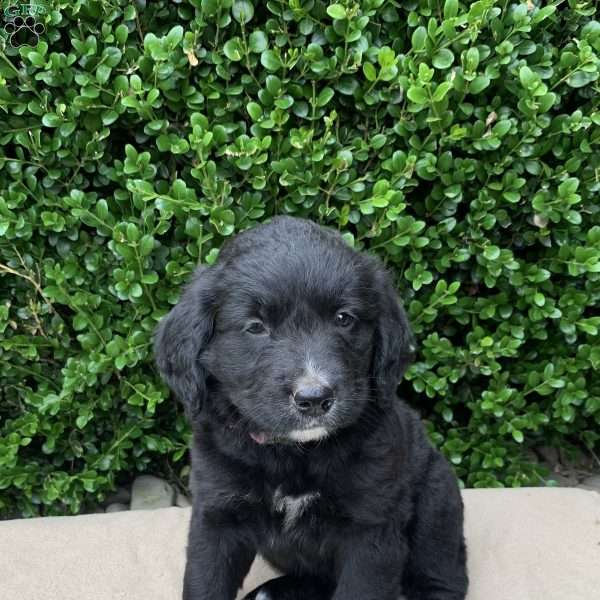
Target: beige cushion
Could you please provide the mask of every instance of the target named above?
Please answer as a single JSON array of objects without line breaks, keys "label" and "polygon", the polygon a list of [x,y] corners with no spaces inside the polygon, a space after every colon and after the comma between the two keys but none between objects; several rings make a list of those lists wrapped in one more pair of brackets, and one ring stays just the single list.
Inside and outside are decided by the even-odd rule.
[{"label": "beige cushion", "polygon": [[[190,509],[169,508],[153,511],[140,511],[72,517],[58,517],[0,522],[0,600],[176,600],[180,598],[185,555],[186,536],[190,513]],[[471,585],[468,600],[598,600],[600,596],[600,493],[575,489],[466,490],[463,494],[466,508],[466,528]],[[270,577],[271,570],[257,560],[246,582],[245,592]]]}]

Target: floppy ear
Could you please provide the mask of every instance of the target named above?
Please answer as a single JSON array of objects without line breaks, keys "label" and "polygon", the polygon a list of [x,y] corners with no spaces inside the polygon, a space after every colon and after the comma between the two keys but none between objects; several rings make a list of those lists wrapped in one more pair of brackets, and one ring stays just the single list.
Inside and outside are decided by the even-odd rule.
[{"label": "floppy ear", "polygon": [[178,303],[160,322],[154,337],[154,347],[156,363],[162,377],[185,407],[186,414],[190,420],[200,411],[206,395],[206,371],[199,363],[199,355],[208,343],[212,335],[214,322],[213,308],[214,304],[214,267],[201,266],[197,269],[192,280],[185,289]]},{"label": "floppy ear", "polygon": [[416,346],[407,316],[401,304],[396,290],[392,283],[391,277],[383,268],[379,268],[377,274],[380,308],[376,329],[373,362],[373,375],[377,385],[380,401],[384,402],[394,398],[399,381],[414,358]]}]

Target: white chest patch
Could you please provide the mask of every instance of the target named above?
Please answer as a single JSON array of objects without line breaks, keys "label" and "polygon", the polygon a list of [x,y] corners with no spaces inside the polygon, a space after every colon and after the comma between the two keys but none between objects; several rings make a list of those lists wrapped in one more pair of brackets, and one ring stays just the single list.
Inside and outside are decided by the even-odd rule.
[{"label": "white chest patch", "polygon": [[312,492],[300,495],[284,495],[279,487],[275,491],[273,498],[273,505],[276,512],[283,514],[284,520],[284,529],[288,529],[293,526],[296,522],[313,502],[320,497],[320,492]]}]

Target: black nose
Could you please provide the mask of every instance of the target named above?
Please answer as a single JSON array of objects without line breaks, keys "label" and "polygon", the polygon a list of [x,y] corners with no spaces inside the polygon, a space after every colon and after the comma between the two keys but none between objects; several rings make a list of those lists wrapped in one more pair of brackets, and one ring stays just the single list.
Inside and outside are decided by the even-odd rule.
[{"label": "black nose", "polygon": [[328,412],[334,403],[333,390],[327,386],[314,385],[310,386],[299,387],[293,397],[295,405],[302,414],[308,416],[320,416]]}]

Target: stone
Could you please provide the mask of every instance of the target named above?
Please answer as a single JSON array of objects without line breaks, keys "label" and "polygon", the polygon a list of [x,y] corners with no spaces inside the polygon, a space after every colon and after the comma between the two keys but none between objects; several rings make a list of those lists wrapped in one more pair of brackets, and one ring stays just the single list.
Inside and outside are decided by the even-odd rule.
[{"label": "stone", "polygon": [[556,487],[575,487],[579,484],[577,477],[571,474],[567,474],[552,472],[546,477],[546,481],[552,480],[556,482]]},{"label": "stone", "polygon": [[131,500],[131,493],[129,487],[119,486],[115,491],[108,494],[104,501],[103,505],[107,506],[114,503],[125,504],[129,504]]},{"label": "stone", "polygon": [[176,506],[184,508],[189,507],[192,505],[190,499],[184,494],[180,492],[177,492],[175,503]]},{"label": "stone", "polygon": [[132,486],[130,510],[146,510],[173,506],[175,492],[171,485],[166,481],[160,478],[149,475],[142,475],[135,479]]},{"label": "stone", "polygon": [[127,511],[129,510],[129,506],[127,504],[115,502],[110,504],[106,507],[105,512],[108,513]]},{"label": "stone", "polygon": [[553,468],[559,463],[559,456],[558,449],[553,447],[547,446],[542,446],[535,449],[538,455]]},{"label": "stone", "polygon": [[579,488],[594,491],[600,493],[600,474],[595,474],[583,480],[581,484],[578,486]]},{"label": "stone", "polygon": [[563,467],[570,469],[576,470],[582,473],[592,474],[593,466],[593,458],[591,455],[581,452],[570,455],[564,452],[561,458],[561,463]]}]

